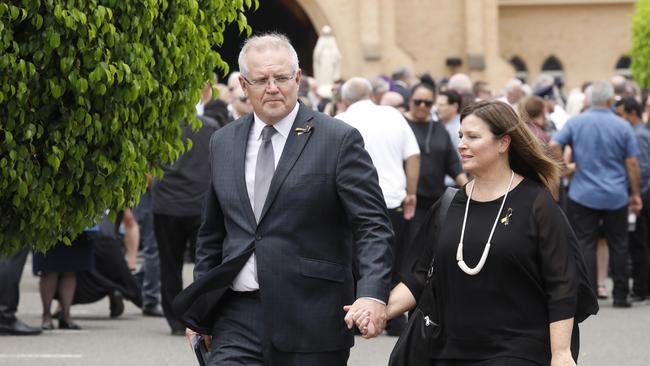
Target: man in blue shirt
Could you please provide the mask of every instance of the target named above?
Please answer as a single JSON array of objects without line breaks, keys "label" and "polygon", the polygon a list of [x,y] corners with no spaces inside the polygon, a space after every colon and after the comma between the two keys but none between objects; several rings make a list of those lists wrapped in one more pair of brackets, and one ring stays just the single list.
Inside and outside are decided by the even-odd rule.
[{"label": "man in blue shirt", "polygon": [[576,167],[568,193],[569,200],[568,207],[569,217],[584,255],[593,288],[597,285],[596,247],[600,221],[610,250],[610,270],[614,283],[613,295],[614,307],[625,308],[632,306],[627,298],[629,290],[627,266],[628,254],[627,227],[628,209],[638,214],[641,209],[639,166],[636,157],[639,153],[638,145],[633,131],[629,124],[611,111],[613,100],[613,86],[607,81],[597,81],[592,85],[591,106],[587,111],[570,119],[564,127],[553,137],[550,146],[557,158],[561,155],[561,147],[568,145],[572,147],[574,160]]},{"label": "man in blue shirt", "polygon": [[643,207],[640,214],[636,220],[635,230],[629,233],[629,249],[632,262],[632,274],[633,282],[631,301],[644,301],[648,296],[648,286],[650,281],[649,263],[650,265],[649,257],[650,251],[648,245],[648,225],[650,217],[650,191],[649,187],[650,177],[650,130],[645,127],[642,121],[642,108],[639,102],[633,97],[625,97],[616,102],[616,110],[619,115],[629,122],[635,133],[639,148],[638,162],[640,170],[640,187],[643,203]]}]

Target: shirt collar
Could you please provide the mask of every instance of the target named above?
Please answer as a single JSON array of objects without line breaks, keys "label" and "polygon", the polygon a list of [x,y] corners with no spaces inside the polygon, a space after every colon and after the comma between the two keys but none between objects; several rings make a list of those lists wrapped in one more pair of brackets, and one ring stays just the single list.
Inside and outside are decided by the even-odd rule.
[{"label": "shirt collar", "polygon": [[[300,103],[296,102],[296,103],[293,109],[289,114],[279,121],[273,125],[277,132],[281,135],[286,139],[288,137],[296,117],[298,113]],[[256,113],[252,113],[254,114],[253,137],[254,135],[256,139],[260,139],[262,130],[267,124],[260,119]]]}]

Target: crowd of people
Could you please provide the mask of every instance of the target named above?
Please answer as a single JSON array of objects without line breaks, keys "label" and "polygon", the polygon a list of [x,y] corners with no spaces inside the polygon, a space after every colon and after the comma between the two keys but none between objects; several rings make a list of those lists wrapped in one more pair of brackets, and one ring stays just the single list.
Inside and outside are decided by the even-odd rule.
[{"label": "crowd of people", "polygon": [[[613,299],[613,308],[627,308],[650,297],[650,140],[648,91],[641,91],[632,80],[619,76],[587,83],[565,95],[561,79],[542,74],[531,86],[516,78],[499,88],[461,74],[436,79],[425,73],[415,78],[407,67],[370,79],[359,77],[337,80],[328,92],[300,70],[295,50],[284,36],[273,34],[247,39],[239,58],[239,71],[232,73],[225,84],[207,84],[195,109],[203,125],[197,132],[181,121],[184,142],[191,138],[193,147],[170,166],[163,167],[164,178],[152,180],[138,207],[123,210],[116,223],[106,221],[84,231],[71,248],[60,244],[46,254],[34,254],[33,271],[39,276],[43,310],[41,327],[30,327],[16,318],[18,286],[28,250],[0,260],[0,333],[35,334],[55,328],[81,329],[69,312],[74,303],[94,302],[108,295],[111,317],[121,316],[126,298],[142,309],[143,315],[165,317],[173,335],[203,335],[207,343],[213,336],[221,340],[211,345],[210,364],[219,365],[234,361],[250,364],[309,365],[345,365],[353,342],[352,326],[365,337],[401,334],[420,294],[429,286],[426,277],[432,257],[436,259],[436,293],[444,332],[431,356],[441,365],[544,364],[573,365],[578,353],[578,323],[598,310],[594,298]],[[195,261],[194,283],[183,291],[182,268],[185,261]],[[448,209],[441,214],[438,201],[450,187],[458,188]],[[614,283],[611,295],[604,283],[609,272]],[[436,228],[437,216],[445,217],[444,225]],[[52,300],[59,304],[53,316]]]}]

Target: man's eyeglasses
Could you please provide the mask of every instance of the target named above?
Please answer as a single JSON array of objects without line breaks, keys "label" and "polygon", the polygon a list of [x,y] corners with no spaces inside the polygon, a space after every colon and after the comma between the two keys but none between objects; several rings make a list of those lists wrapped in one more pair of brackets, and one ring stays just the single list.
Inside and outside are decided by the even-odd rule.
[{"label": "man's eyeglasses", "polygon": [[412,101],[416,106],[423,105],[429,108],[433,106],[434,102],[430,100],[414,99]]},{"label": "man's eyeglasses", "polygon": [[278,89],[279,88],[287,86],[290,82],[294,80],[295,75],[284,75],[278,76],[273,79],[266,78],[249,80],[242,75],[242,77],[245,81],[247,83],[251,86],[255,88],[261,89],[266,88],[270,86],[272,81]]}]

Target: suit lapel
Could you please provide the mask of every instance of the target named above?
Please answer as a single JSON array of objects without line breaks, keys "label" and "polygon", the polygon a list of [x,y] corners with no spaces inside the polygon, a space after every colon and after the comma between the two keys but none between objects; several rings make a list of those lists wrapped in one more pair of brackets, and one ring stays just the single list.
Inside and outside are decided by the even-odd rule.
[{"label": "suit lapel", "polygon": [[254,120],[252,112],[246,118],[242,124],[238,128],[235,134],[234,155],[233,160],[235,168],[234,172],[237,189],[245,214],[252,228],[255,228],[257,225],[247,190],[245,173],[246,151],[248,143],[248,137]]},{"label": "suit lapel", "polygon": [[[313,114],[309,109],[302,104],[300,104],[298,113],[287,138],[282,154],[272,179],[268,194],[260,217],[260,222],[263,220],[266,213],[273,202],[282,184],[303,150],[312,133]],[[302,128],[303,130],[299,136],[296,128]]]}]

